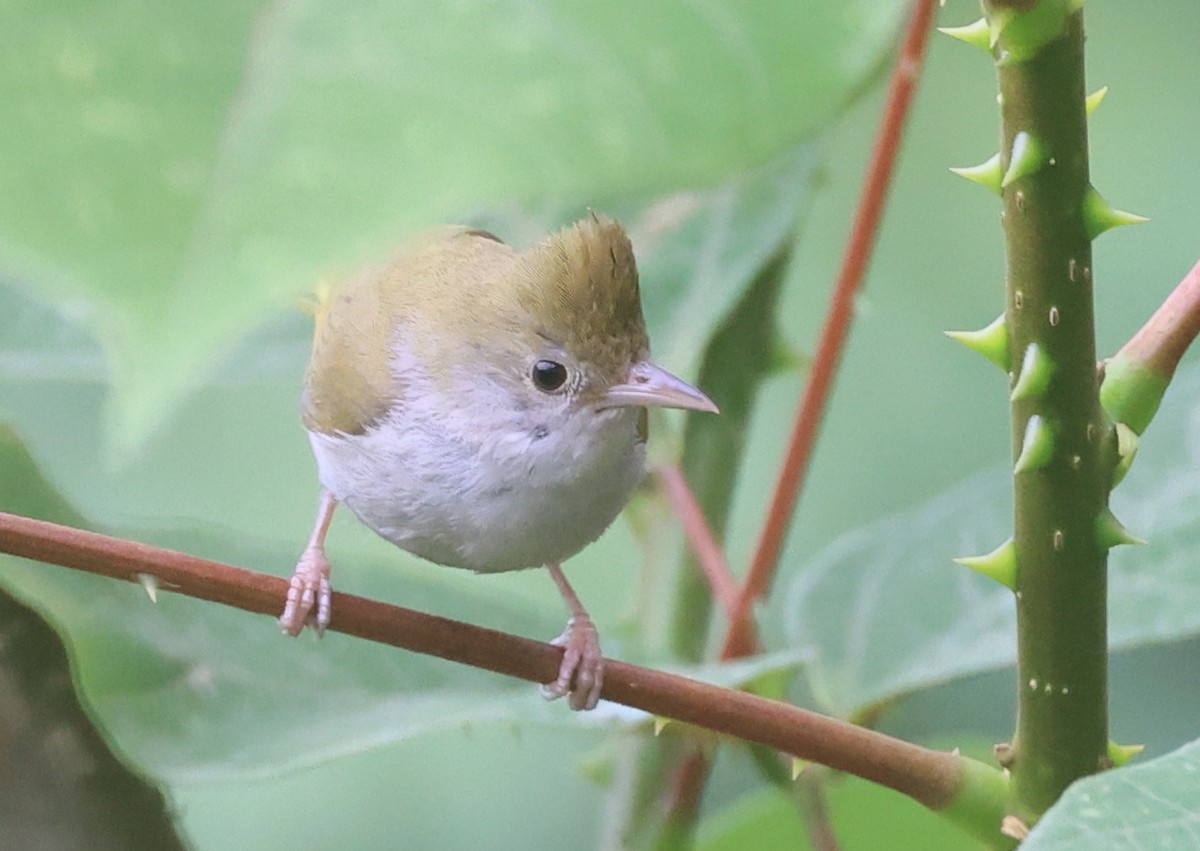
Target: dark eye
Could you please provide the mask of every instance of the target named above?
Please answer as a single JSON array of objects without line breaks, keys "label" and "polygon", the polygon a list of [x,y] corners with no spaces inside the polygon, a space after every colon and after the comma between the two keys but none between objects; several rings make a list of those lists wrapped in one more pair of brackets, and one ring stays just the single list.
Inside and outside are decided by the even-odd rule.
[{"label": "dark eye", "polygon": [[532,380],[536,387],[545,392],[552,392],[561,388],[566,381],[568,376],[567,369],[560,363],[545,359],[536,361],[532,369]]}]

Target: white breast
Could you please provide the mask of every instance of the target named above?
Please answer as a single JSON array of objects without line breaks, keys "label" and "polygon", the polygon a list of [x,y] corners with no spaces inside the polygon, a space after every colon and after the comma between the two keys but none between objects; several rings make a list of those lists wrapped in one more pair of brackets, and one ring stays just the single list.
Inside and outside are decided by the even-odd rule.
[{"label": "white breast", "polygon": [[637,435],[638,408],[562,410],[559,416],[539,418],[528,410],[518,410],[501,388],[472,379],[468,389],[442,393],[408,373],[405,397],[380,423],[360,435],[309,434],[322,485],[369,527],[396,545],[432,562],[486,572],[509,571],[565,560],[597,538],[616,517],[644,473],[644,445]]}]

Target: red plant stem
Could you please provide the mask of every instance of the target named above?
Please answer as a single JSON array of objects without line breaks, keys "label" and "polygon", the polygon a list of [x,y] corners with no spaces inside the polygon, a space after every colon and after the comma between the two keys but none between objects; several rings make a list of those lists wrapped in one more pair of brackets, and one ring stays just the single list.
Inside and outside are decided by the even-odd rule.
[{"label": "red plant stem", "polygon": [[852,318],[854,301],[862,283],[883,212],[906,119],[922,67],[926,44],[936,5],[934,0],[914,0],[906,34],[890,79],[887,101],[869,164],[867,175],[804,393],[798,409],[784,459],[769,506],[767,516],[738,599],[736,613],[722,650],[722,659],[753,653],[756,645],[751,614],[752,606],[769,588],[804,480]]},{"label": "red plant stem", "polygon": [[828,772],[814,772],[813,767],[809,767],[798,776],[798,793],[803,820],[807,829],[809,841],[813,851],[839,851],[840,847],[834,832],[826,791],[828,784],[828,778],[819,776]]},{"label": "red plant stem", "polygon": [[712,595],[731,621],[734,616],[739,590],[739,585],[730,568],[721,546],[717,541],[690,486],[680,465],[672,462],[660,466],[657,471],[667,497],[684,530],[685,536],[701,570],[707,579]]},{"label": "red plant stem", "polygon": [[1200,261],[1198,261],[1150,318],[1121,349],[1119,353],[1151,368],[1160,375],[1170,378],[1184,353],[1200,332]]},{"label": "red plant stem", "polygon": [[673,772],[668,784],[664,810],[667,822],[675,821],[677,825],[689,823],[694,827],[711,766],[711,750],[697,744],[683,759]]},{"label": "red plant stem", "polygon": [[[909,796],[935,810],[951,802],[962,780],[959,756],[925,748],[780,702],[612,660],[606,663],[603,697],[615,702],[764,745],[877,782]],[[160,588],[270,616],[273,621],[283,606],[288,585],[286,580],[148,545],[0,512],[0,552],[133,582],[148,576],[157,578]],[[550,682],[558,675],[563,649],[540,642],[347,594],[334,593],[331,630],[536,682]]]}]

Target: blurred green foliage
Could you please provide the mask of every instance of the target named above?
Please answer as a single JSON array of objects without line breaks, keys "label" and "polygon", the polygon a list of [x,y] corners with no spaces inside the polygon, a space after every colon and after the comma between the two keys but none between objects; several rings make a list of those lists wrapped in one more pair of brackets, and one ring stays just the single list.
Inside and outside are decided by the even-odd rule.
[{"label": "blurred green foliage", "polygon": [[[319,278],[384,249],[412,227],[447,218],[474,219],[519,243],[589,206],[618,213],[632,225],[656,350],[669,368],[694,376],[707,339],[764,263],[802,226],[778,316],[789,345],[806,351],[823,311],[881,102],[877,90],[858,100],[888,47],[903,4],[881,0],[716,4],[359,3],[352,11],[313,2],[166,8],[133,1],[44,5],[27,0],[0,9],[0,344],[0,418],[12,421],[49,479],[92,522],[130,536],[285,574],[308,533],[316,484],[296,408],[309,327],[289,304]],[[196,848],[591,848],[611,838],[613,789],[592,781],[624,737],[646,735],[619,711],[576,719],[521,684],[340,638],[285,643],[269,621],[166,595],[152,608],[139,589],[0,558],[0,581],[49,615],[67,638],[81,692],[117,750],[165,785]],[[1012,679],[1011,648],[1004,597],[942,557],[980,551],[1009,512],[1003,485],[954,485],[1008,458],[1008,418],[1002,377],[940,336],[942,329],[982,326],[999,312],[1003,263],[995,199],[945,171],[989,156],[997,142],[991,66],[976,50],[935,38],[865,296],[766,622],[773,643],[815,660],[795,697],[841,715],[898,702],[882,725],[915,740],[1001,739],[1011,732]],[[1114,352],[1194,261],[1199,113],[1185,81],[1200,77],[1200,58],[1180,33],[1200,31],[1200,9],[1188,0],[1164,0],[1149,17],[1136,6],[1095,0],[1088,7],[1090,80],[1114,87],[1091,123],[1094,181],[1107,198],[1154,221],[1101,238],[1095,253],[1100,352]],[[1195,525],[1194,376],[1172,388],[1120,498],[1129,499],[1121,518],[1153,545],[1114,561],[1139,607],[1115,609],[1124,647],[1173,642],[1114,659],[1113,734],[1160,754],[1194,737],[1195,684],[1178,672],[1200,663],[1193,612],[1200,574],[1187,556]],[[330,537],[337,587],[544,638],[562,625],[553,586],[537,573],[485,578],[429,568],[341,519]],[[614,656],[641,658],[642,551],[622,523],[567,567]],[[705,801],[704,847],[800,833],[794,813],[736,746],[723,749]],[[764,508],[802,376],[788,371],[768,378],[751,423],[744,469],[734,485],[728,544],[733,565],[744,564]],[[929,843],[943,827],[912,803],[858,783],[831,791],[834,824],[848,849],[880,847],[868,825],[901,819]],[[942,12],[942,24],[963,24],[977,10],[959,2]],[[37,511],[17,493],[2,508]]]}]

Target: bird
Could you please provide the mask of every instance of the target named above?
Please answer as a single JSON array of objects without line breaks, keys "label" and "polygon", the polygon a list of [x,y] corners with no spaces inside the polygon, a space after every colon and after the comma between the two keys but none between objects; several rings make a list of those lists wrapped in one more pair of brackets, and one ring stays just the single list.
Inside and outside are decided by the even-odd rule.
[{"label": "bird", "polygon": [[331,583],[325,540],[336,506],[343,505],[364,525],[396,546],[431,563],[486,573],[546,567],[570,613],[566,628],[552,643],[565,649],[557,679],[541,687],[547,700],[566,696],[572,710],[594,709],[601,696],[604,666],[597,629],[562,570],[562,563],[592,542],[614,521],[645,474],[648,407],[719,412],[709,396],[651,361],[635,257],[627,231],[615,218],[593,213],[519,251],[488,231],[468,226],[443,226],[413,237],[386,262],[367,265],[317,294],[313,340],[302,392],[301,417],[315,458],[320,489],[315,523],[290,582],[279,625],[285,634],[297,636],[309,623],[320,635],[331,621]]}]

